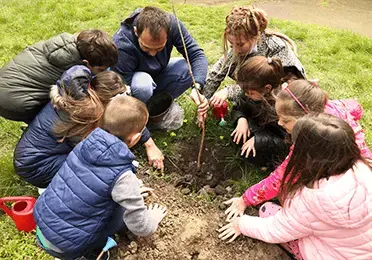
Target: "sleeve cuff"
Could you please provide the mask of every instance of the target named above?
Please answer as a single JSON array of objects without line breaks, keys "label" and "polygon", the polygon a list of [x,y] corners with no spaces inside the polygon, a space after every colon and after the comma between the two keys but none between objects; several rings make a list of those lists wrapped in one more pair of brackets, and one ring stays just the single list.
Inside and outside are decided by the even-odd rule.
[{"label": "sleeve cuff", "polygon": [[252,204],[252,202],[251,204],[248,198],[248,194],[245,194],[249,191],[248,190],[242,195],[244,196],[242,196],[244,201],[247,206],[251,206]]},{"label": "sleeve cuff", "polygon": [[149,139],[150,139],[151,135],[148,129],[146,128],[148,127],[146,127],[143,132],[139,141],[141,145],[142,144],[146,143]]}]

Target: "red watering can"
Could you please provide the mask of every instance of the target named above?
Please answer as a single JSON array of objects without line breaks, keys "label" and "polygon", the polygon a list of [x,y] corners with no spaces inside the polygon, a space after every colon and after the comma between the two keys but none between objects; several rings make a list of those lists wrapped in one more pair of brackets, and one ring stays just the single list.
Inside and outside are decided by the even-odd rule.
[{"label": "red watering can", "polygon": [[[37,227],[33,215],[33,209],[36,199],[32,197],[24,196],[18,197],[8,197],[0,198],[0,208],[8,215],[13,219],[18,230],[28,232],[33,230]],[[15,202],[10,209],[5,203],[7,202]]]},{"label": "red watering can", "polygon": [[219,124],[221,126],[222,126],[226,125],[226,121],[224,119],[225,115],[226,116],[228,109],[228,105],[227,101],[225,101],[221,104],[223,105],[215,105],[212,110],[212,112],[216,120],[220,121]]}]

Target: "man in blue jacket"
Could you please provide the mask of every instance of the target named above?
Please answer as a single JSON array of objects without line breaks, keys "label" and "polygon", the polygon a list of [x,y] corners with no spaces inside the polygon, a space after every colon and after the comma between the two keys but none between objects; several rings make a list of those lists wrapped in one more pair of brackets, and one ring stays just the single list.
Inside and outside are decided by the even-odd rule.
[{"label": "man in blue jacket", "polygon": [[[153,94],[160,92],[169,92],[175,99],[192,86],[192,79],[188,72],[188,68],[186,60],[182,58],[171,58],[171,53],[174,46],[182,54],[185,59],[186,56],[182,40],[175,16],[160,9],[155,7],[147,7],[137,9],[127,18],[122,22],[120,28],[113,37],[114,41],[118,48],[119,55],[118,62],[114,68],[114,70],[122,75],[127,84],[131,86],[132,95],[146,103]],[[180,26],[185,42],[186,47],[191,64],[191,68],[197,84],[204,86],[207,74],[208,64],[206,57],[203,51],[189,33],[180,21]]]}]

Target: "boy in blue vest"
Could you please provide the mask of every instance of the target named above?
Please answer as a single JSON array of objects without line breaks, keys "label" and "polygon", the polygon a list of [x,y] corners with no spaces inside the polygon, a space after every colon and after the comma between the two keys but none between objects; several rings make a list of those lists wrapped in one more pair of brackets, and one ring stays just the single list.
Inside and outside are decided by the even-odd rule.
[{"label": "boy in blue vest", "polygon": [[73,259],[87,255],[95,249],[102,249],[108,237],[113,235],[125,226],[133,233],[138,236],[148,236],[156,230],[159,222],[163,219],[166,213],[166,208],[156,204],[147,209],[141,194],[140,183],[135,175],[134,156],[129,149],[139,141],[148,119],[148,113],[145,105],[141,101],[128,96],[120,95],[113,98],[107,106],[103,116],[101,128],[97,128],[74,148],[43,194],[38,199],[34,208],[34,215],[37,225],[37,239],[40,246],[53,256],[64,259]]}]

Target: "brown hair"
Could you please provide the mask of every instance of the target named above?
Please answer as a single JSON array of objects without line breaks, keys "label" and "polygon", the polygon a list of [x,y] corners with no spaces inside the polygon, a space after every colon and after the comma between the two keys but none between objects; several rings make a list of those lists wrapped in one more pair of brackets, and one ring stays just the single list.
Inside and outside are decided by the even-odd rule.
[{"label": "brown hair", "polygon": [[[284,75],[282,64],[280,60],[276,58],[268,58],[261,56],[257,56],[247,59],[240,68],[238,68],[236,75],[237,81],[240,87],[246,92],[250,90],[254,90],[263,93],[266,85],[271,85],[272,90],[277,89],[280,85],[281,79]],[[269,93],[262,95],[263,99],[262,106],[260,113],[260,124],[262,125],[267,123],[277,121],[277,116],[275,110],[275,100],[270,91]]]},{"label": "brown hair", "polygon": [[280,90],[275,96],[276,102],[280,101],[279,111],[275,111],[285,117],[299,118],[307,114],[304,110],[291,95],[289,92],[290,91],[306,109],[308,112],[322,113],[327,102],[328,98],[326,93],[315,84],[310,81],[301,79],[299,80],[295,80],[290,82],[288,86],[289,91],[284,90]]},{"label": "brown hair", "polygon": [[118,60],[118,52],[117,48],[110,35],[104,31],[98,30],[83,30],[77,37],[77,47],[80,53],[81,57],[89,62],[90,66],[105,66],[109,67],[115,65]]},{"label": "brown hair", "polygon": [[124,92],[128,90],[128,88],[123,82],[120,76],[116,73],[112,71],[105,71],[98,73],[93,79],[91,83],[92,88],[94,89],[100,100],[105,107],[109,101],[112,97]]},{"label": "brown hair", "polygon": [[140,36],[145,29],[149,29],[148,30],[153,39],[158,40],[160,36],[160,32],[164,29],[168,36],[170,29],[170,17],[168,13],[156,7],[154,7],[148,6],[143,9],[138,16],[136,27],[138,36]]},{"label": "brown hair", "polygon": [[55,121],[53,131],[56,136],[60,138],[59,142],[63,142],[67,138],[76,137],[82,139],[89,135],[89,133],[97,127],[100,119],[104,111],[104,107],[94,90],[88,88],[87,92],[87,96],[77,100],[67,94],[65,90],[62,89],[62,94],[59,94],[58,86],[53,86],[51,92],[51,98],[53,105],[61,111],[66,113],[68,115],[62,114],[60,116],[60,120]]},{"label": "brown hair", "polygon": [[358,160],[364,161],[371,168],[371,164],[364,159],[361,155],[360,150],[355,142],[355,136],[352,128],[344,120],[324,113],[319,114],[309,114],[296,121],[292,131],[292,137],[294,144],[294,148],[293,153],[286,168],[280,190],[279,197],[282,204],[288,200],[289,205],[295,193],[304,187],[313,188],[320,179],[344,173],[349,169],[353,167]]},{"label": "brown hair", "polygon": [[102,119],[102,128],[108,132],[116,136],[126,143],[131,134],[141,133],[147,123],[149,115],[145,104],[141,101],[135,98],[129,96],[123,95],[119,95],[110,100],[107,106]]},{"label": "brown hair", "polygon": [[294,42],[287,36],[283,34],[277,32],[273,32],[268,30],[267,29],[269,23],[267,15],[263,10],[249,6],[234,6],[231,11],[229,15],[226,16],[226,25],[223,36],[224,40],[224,49],[226,54],[229,47],[227,35],[241,36],[242,35],[248,40],[255,38],[259,38],[263,33],[266,35],[274,35],[279,37],[283,39],[293,50],[296,54],[296,46]]},{"label": "brown hair", "polygon": [[53,86],[50,94],[53,105],[67,114],[67,118],[62,118],[54,124],[54,133],[62,141],[66,138],[75,137],[84,138],[99,125],[102,116],[106,105],[113,96],[126,91],[126,87],[122,82],[120,76],[114,72],[110,71],[106,71],[97,74],[95,78],[86,86],[87,90],[87,95],[84,97],[79,99],[75,99],[65,90],[64,85],[61,85],[61,94],[60,94],[57,86]]}]

